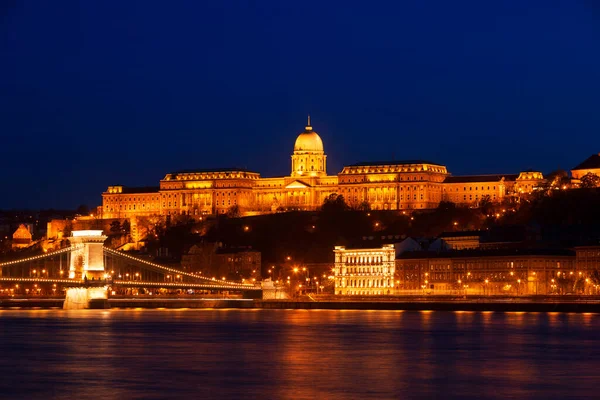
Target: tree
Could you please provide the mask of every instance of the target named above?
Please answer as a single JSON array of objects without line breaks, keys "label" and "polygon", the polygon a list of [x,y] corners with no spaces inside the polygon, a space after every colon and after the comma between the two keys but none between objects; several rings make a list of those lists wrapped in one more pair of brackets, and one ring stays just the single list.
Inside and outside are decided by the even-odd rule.
[{"label": "tree", "polygon": [[572,274],[561,273],[557,274],[556,280],[557,286],[559,290],[559,294],[568,294],[572,293],[575,289],[575,279]]},{"label": "tree", "polygon": [[137,217],[137,226],[139,237],[140,237],[146,240],[155,239],[160,232],[164,232],[164,222],[162,218],[157,215],[152,215],[154,216]]},{"label": "tree", "polygon": [[363,201],[358,205],[356,209],[359,211],[370,211],[371,209],[371,205],[367,201]]},{"label": "tree", "polygon": [[63,230],[63,238],[66,238],[71,236],[73,228],[73,225],[71,221],[67,221]]},{"label": "tree", "polygon": [[583,294],[585,291],[585,278],[581,277],[583,276],[578,276],[575,280],[573,285],[574,293],[579,293]]},{"label": "tree", "polygon": [[123,234],[127,235],[131,232],[130,231],[131,226],[129,220],[125,219],[121,226],[121,230]]},{"label": "tree", "polygon": [[595,188],[599,186],[600,186],[600,177],[593,173],[589,172],[582,177],[581,178],[581,188]]},{"label": "tree", "polygon": [[240,218],[241,216],[241,211],[239,206],[238,205],[234,205],[230,207],[229,207],[226,214],[228,218]]},{"label": "tree", "polygon": [[343,195],[339,195],[336,193],[332,193],[325,199],[321,208],[322,212],[339,212],[348,210],[348,206],[345,201]]},{"label": "tree", "polygon": [[546,180],[550,187],[561,187],[570,183],[570,179],[568,174],[565,170],[558,169],[546,175]]},{"label": "tree", "polygon": [[596,269],[592,271],[589,278],[591,281],[595,289],[596,295],[598,286],[600,286],[600,272]]},{"label": "tree", "polygon": [[481,212],[485,215],[487,215],[493,212],[493,204],[489,195],[483,195],[479,203],[479,208],[480,206]]},{"label": "tree", "polygon": [[76,210],[76,214],[83,215],[81,216],[85,216],[89,215],[90,211],[88,206],[84,204],[81,204]]},{"label": "tree", "polygon": [[183,213],[185,214],[179,214],[173,215],[172,219],[171,220],[171,224],[175,226],[187,225],[191,225],[195,222],[194,218],[190,215]]},{"label": "tree", "polygon": [[443,211],[447,211],[454,210],[456,209],[456,205],[454,202],[448,201],[441,201],[438,206],[438,210]]},{"label": "tree", "polygon": [[111,222],[110,227],[110,232],[114,234],[120,234],[121,232],[121,225],[119,221],[118,220],[114,220],[116,221]]}]

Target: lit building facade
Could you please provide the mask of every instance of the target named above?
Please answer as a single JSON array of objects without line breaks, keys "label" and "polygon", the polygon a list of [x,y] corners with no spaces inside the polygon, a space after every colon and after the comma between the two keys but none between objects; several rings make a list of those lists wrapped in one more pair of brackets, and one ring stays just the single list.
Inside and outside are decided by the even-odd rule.
[{"label": "lit building facade", "polygon": [[572,169],[571,172],[572,178],[576,180],[580,180],[584,176],[589,173],[594,174],[600,176],[600,153],[592,155]]},{"label": "lit building facade", "polygon": [[26,225],[20,224],[17,230],[13,233],[12,238],[12,248],[25,248],[29,247],[32,243],[32,235],[30,231]]},{"label": "lit building facade", "polygon": [[205,276],[221,279],[224,277],[234,280],[259,278],[261,269],[261,252],[253,250],[250,248],[222,248],[216,243],[201,243],[191,247],[187,254],[182,255],[181,264],[184,271],[201,274]]},{"label": "lit building facade", "polygon": [[582,265],[578,265],[573,251],[566,249],[541,250],[537,249],[501,249],[488,251],[472,250],[437,252],[408,252],[400,255],[396,261],[396,280],[399,293],[408,293],[419,291],[442,294],[457,291],[467,294],[488,295],[499,294],[524,295],[556,293],[559,289],[558,277],[571,276],[588,276],[590,271]]},{"label": "lit building facade", "polygon": [[351,207],[367,206],[375,210],[409,210],[435,208],[442,201],[451,201],[460,204],[475,204],[487,195],[491,201],[499,201],[517,187],[527,188],[544,179],[541,173],[513,175],[450,176],[445,165],[421,160],[369,162],[358,163],[344,167],[338,175],[327,175],[327,160],[322,139],[313,129],[309,123],[296,139],[291,157],[291,171],[288,176],[263,178],[259,173],[240,168],[190,170],[166,174],[157,187],[133,188],[118,185],[110,186],[102,195],[102,219],[153,216],[223,214],[234,208],[243,215],[266,213],[287,210],[317,210],[328,196],[335,193],[343,196]]},{"label": "lit building facade", "polygon": [[450,176],[445,179],[443,187],[443,200],[459,204],[469,204],[476,203],[486,198],[492,201],[497,201],[501,199],[506,195],[507,191],[505,179],[504,175],[477,175],[473,176]]},{"label": "lit building facade", "polygon": [[395,259],[396,252],[393,245],[384,245],[380,248],[366,249],[347,249],[343,246],[336,246],[334,250],[335,263],[334,266],[335,294],[340,295],[381,295],[392,294],[394,289]]}]

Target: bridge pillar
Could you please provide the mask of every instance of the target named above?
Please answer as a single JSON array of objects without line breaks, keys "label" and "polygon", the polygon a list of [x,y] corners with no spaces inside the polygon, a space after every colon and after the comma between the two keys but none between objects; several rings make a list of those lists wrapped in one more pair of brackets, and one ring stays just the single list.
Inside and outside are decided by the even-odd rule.
[{"label": "bridge pillar", "polygon": [[104,261],[103,245],[108,236],[102,235],[102,230],[83,230],[79,231],[72,231],[72,235],[69,239],[72,245],[76,248],[71,255],[69,271],[69,278],[73,279],[82,280],[85,278],[89,279],[104,279],[105,270]]}]

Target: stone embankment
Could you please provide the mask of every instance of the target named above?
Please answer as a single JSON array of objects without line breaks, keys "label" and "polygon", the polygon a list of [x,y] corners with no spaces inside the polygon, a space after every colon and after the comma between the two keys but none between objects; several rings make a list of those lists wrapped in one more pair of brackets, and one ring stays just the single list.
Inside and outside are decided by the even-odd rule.
[{"label": "stone embankment", "polygon": [[[486,311],[509,312],[579,312],[600,313],[600,296],[560,296],[482,297],[447,296],[441,297],[428,296],[368,297],[363,298],[331,296],[307,296],[293,300],[212,299],[182,298],[110,298],[107,306],[114,309],[244,309],[317,310],[383,310],[426,311]],[[21,308],[25,309],[38,308],[62,308],[64,299],[51,298],[53,299],[0,299],[0,308]]]}]

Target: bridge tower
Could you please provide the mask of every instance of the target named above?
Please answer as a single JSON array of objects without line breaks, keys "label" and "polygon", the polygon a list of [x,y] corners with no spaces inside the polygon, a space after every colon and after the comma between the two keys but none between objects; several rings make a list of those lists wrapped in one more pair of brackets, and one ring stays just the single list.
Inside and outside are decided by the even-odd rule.
[{"label": "bridge tower", "polygon": [[69,238],[71,245],[75,247],[71,255],[69,273],[69,278],[73,279],[82,280],[87,277],[87,279],[104,279],[105,270],[104,263],[103,243],[107,239],[102,230],[81,230],[79,231],[72,231],[72,236]]}]

